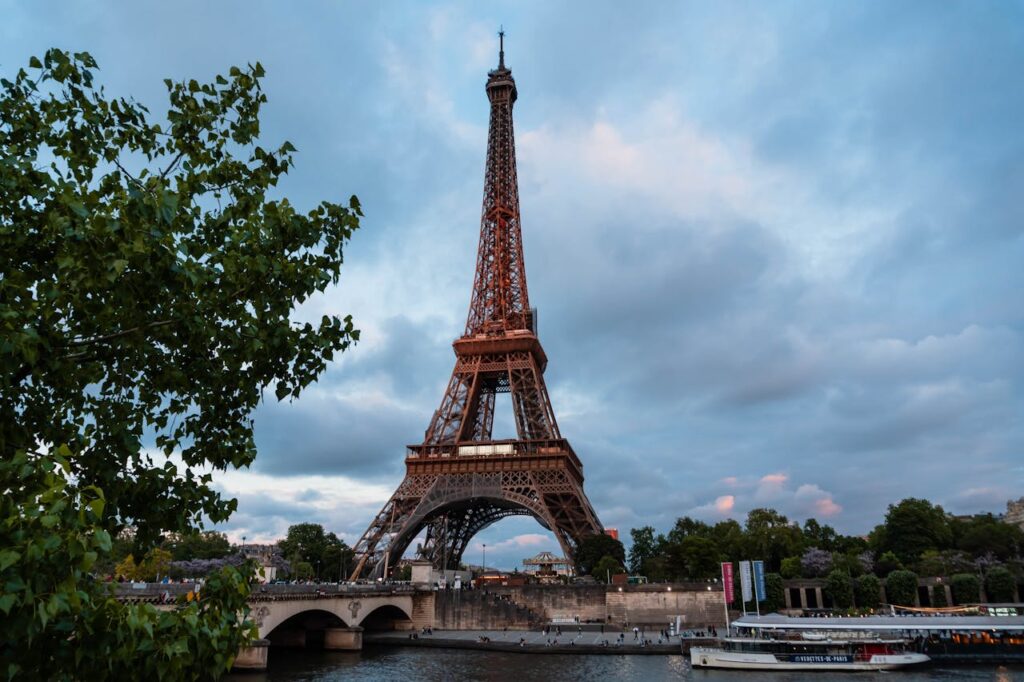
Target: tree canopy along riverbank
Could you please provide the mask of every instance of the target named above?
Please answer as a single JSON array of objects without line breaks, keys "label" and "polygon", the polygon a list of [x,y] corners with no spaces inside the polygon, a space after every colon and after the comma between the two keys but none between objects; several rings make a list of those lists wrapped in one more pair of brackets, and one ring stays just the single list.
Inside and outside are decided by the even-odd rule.
[{"label": "tree canopy along riverbank", "polygon": [[[925,499],[908,498],[889,506],[882,522],[866,536],[846,536],[812,518],[802,525],[771,509],[752,509],[743,525],[732,518],[711,524],[684,516],[667,533],[659,534],[650,526],[632,529],[628,561],[630,573],[658,582],[714,579],[720,575],[720,562],[758,559],[765,560],[769,611],[781,607],[783,579],[827,578],[829,596],[838,608],[878,606],[882,578],[886,581],[886,598],[893,604],[912,605],[918,592],[918,576],[951,578],[953,601],[959,604],[978,602],[981,587],[990,601],[1013,601],[1015,584],[1024,583],[1024,531],[989,514],[953,516]],[[936,591],[933,601],[945,600],[945,590]]]},{"label": "tree canopy along riverbank", "polygon": [[249,465],[256,455],[251,414],[268,388],[277,399],[294,399],[323,372],[330,359],[359,339],[351,318],[324,316],[317,324],[292,322],[294,308],[339,279],[343,247],[359,224],[360,205],[354,196],[344,205],[324,201],[307,212],[269,195],[293,163],[294,148],[286,141],[273,148],[259,146],[262,66],[237,67],[210,83],[166,80],[168,102],[165,120],[155,121],[146,107],[130,99],[109,97],[96,81],[97,65],[90,55],[52,49],[15,73],[0,73],[0,495],[0,657],[9,679],[173,679],[216,676],[225,671],[251,629],[244,620],[252,566],[228,567],[209,576],[199,600],[172,611],[120,603],[91,572],[111,551],[112,538],[129,526],[140,557],[165,533],[192,533],[205,520],[224,521],[236,507],[212,488],[209,471]]}]

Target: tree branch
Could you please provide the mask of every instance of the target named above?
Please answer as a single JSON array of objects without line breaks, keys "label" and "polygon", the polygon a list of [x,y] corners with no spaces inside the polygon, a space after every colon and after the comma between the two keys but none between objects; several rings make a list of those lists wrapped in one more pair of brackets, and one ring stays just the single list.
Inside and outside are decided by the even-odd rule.
[{"label": "tree branch", "polygon": [[173,319],[153,322],[147,324],[101,336],[97,336],[85,339],[79,339],[68,342],[67,347],[73,347],[91,345],[106,342],[138,332],[169,325],[178,321]]}]

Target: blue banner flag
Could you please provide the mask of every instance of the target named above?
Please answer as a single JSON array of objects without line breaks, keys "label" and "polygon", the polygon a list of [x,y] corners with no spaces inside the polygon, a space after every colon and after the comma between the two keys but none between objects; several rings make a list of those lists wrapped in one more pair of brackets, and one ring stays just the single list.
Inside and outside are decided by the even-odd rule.
[{"label": "blue banner flag", "polygon": [[764,561],[753,561],[754,583],[756,598],[758,602],[765,601],[766,597],[766,590],[764,566]]}]

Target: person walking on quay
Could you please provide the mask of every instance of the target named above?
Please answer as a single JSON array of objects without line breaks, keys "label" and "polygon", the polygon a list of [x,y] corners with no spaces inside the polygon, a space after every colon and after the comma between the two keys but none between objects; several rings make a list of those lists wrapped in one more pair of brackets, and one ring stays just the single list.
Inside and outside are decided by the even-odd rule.
[{"label": "person walking on quay", "polygon": [[634,626],[633,630],[634,636],[634,641],[639,641],[639,628],[635,626]]}]

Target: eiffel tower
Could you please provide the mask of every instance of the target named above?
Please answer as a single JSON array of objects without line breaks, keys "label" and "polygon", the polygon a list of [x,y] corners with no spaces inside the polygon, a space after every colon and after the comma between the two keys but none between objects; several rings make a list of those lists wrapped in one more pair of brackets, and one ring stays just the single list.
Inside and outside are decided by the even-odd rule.
[{"label": "eiffel tower", "polygon": [[[512,113],[518,90],[504,61],[503,32],[500,32],[499,65],[487,75],[486,93],[491,104],[480,237],[473,289],[465,333],[453,343],[456,365],[439,409],[434,413],[421,444],[408,446],[406,477],[354,547],[356,563],[351,579],[385,577],[417,536],[427,531],[417,554],[440,570],[457,568],[472,537],[501,518],[529,514],[556,536],[566,557],[572,559],[577,543],[584,537],[604,530],[585,494],[581,462],[559,430],[543,378],[547,358],[537,336],[536,309],[530,309],[523,256]],[[510,393],[518,438],[510,440],[491,440],[497,393]]]}]

